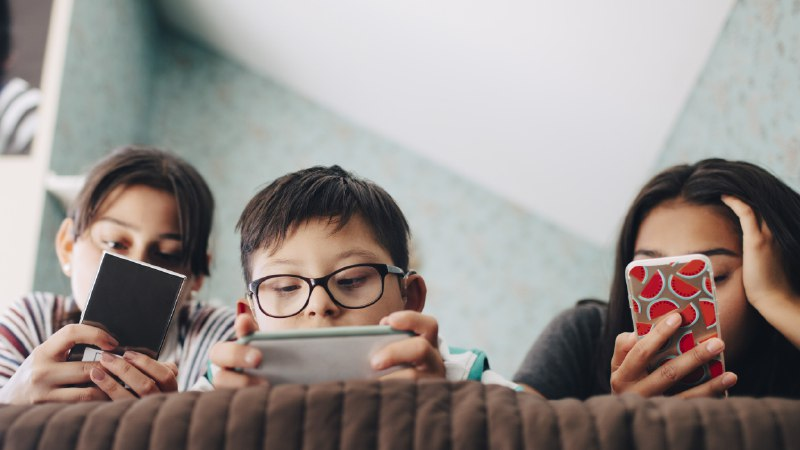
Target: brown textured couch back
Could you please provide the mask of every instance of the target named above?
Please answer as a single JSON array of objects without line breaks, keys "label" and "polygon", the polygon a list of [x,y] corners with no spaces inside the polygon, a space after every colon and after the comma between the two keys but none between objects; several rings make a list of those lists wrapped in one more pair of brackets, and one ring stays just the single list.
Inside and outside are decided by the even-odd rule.
[{"label": "brown textured couch back", "polygon": [[697,449],[702,448],[723,450],[787,448],[800,450],[800,400],[742,398],[686,400],[663,398],[646,400],[635,396],[600,396],[584,402],[573,400],[547,401],[537,396],[473,382],[355,382],[312,385],[283,385],[275,387],[152,396],[141,400],[109,403],[51,404],[28,406],[0,406],[0,440],[3,449],[332,449],[344,448],[413,449]]}]

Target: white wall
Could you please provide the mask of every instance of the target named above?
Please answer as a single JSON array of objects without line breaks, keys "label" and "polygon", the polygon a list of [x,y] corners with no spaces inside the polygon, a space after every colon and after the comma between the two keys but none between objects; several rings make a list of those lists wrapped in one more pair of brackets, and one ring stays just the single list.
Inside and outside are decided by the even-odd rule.
[{"label": "white wall", "polygon": [[233,58],[392,140],[418,152],[518,204],[599,245],[608,245],[630,199],[649,174],[666,138],[698,76],[734,2],[730,0],[677,0],[639,1],[623,0],[501,1],[462,0],[379,2],[367,0],[311,1],[275,0],[160,0],[171,19],[186,30]]},{"label": "white wall", "polygon": [[42,78],[42,101],[39,112],[39,127],[30,156],[8,157],[0,158],[0,222],[0,309],[32,288],[45,192],[45,180],[50,158],[50,152],[57,110],[61,76],[66,46],[66,40],[73,2],[69,0],[54,1]]}]

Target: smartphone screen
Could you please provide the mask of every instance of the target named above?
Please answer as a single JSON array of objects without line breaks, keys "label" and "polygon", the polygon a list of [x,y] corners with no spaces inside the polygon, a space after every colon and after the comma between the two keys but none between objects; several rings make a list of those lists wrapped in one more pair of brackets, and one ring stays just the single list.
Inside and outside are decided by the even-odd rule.
[{"label": "smartphone screen", "polygon": [[[656,323],[665,315],[673,311],[680,313],[682,321],[677,331],[657,353],[647,367],[651,372],[671,359],[688,351],[703,342],[714,337],[721,337],[717,309],[713,271],[710,260],[704,255],[693,254],[674,257],[639,260],[635,260],[627,266],[625,274],[634,329],[639,339],[647,334]],[[724,372],[724,360],[722,354],[690,374],[679,382],[679,387],[686,388],[700,384]]]},{"label": "smartphone screen", "polygon": [[[101,328],[113,336],[120,343],[119,354],[130,349],[154,358],[158,357],[178,301],[185,276],[168,270],[110,253],[104,252],[86,307],[82,314],[81,323]],[[91,351],[92,346],[76,345],[70,353],[69,360],[94,360],[99,352]]]},{"label": "smartphone screen", "polygon": [[388,344],[414,336],[411,332],[394,330],[387,326],[359,326],[357,327],[334,327],[314,329],[302,329],[270,333],[260,333],[240,338],[239,343],[247,344],[258,348],[263,354],[262,364],[258,368],[245,370],[246,373],[268,379],[272,384],[291,383],[309,383],[377,378],[401,367],[376,372],[370,366],[370,356]]}]

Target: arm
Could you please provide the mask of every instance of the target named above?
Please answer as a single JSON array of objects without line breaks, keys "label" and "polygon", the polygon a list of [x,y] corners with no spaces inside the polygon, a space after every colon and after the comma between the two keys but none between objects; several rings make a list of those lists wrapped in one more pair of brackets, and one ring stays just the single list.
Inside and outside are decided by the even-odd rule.
[{"label": "arm", "polygon": [[514,381],[550,399],[557,399],[569,397],[585,399],[592,395],[608,393],[608,391],[597,391],[593,385],[595,370],[593,366],[594,350],[597,344],[603,323],[604,308],[596,304],[580,304],[561,313],[550,322],[533,344],[514,376]]},{"label": "arm", "polygon": [[782,265],[780,258],[780,249],[766,223],[759,224],[753,211],[747,204],[737,198],[725,196],[721,199],[739,218],[743,234],[742,240],[743,258],[743,281],[748,302],[777,330],[798,349],[800,349],[800,329],[797,325],[800,321],[800,297],[793,291],[786,275],[786,270]]}]

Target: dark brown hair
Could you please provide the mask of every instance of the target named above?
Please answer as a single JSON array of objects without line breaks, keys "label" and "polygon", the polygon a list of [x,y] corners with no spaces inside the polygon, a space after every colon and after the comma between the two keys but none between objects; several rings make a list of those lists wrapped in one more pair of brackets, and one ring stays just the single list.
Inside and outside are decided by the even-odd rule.
[{"label": "dark brown hair", "polygon": [[[613,279],[610,292],[608,314],[595,362],[598,392],[609,392],[610,362],[616,337],[619,333],[632,330],[624,272],[626,265],[633,259],[636,240],[642,220],[655,208],[667,200],[680,199],[690,204],[714,207],[728,219],[741,238],[741,227],[737,217],[721,200],[721,195],[731,195],[740,199],[752,208],[759,222],[764,221],[770,229],[779,248],[784,271],[794,292],[800,292],[800,195],[766,170],[747,162],[707,159],[691,165],[676,165],[658,174],[645,185],[634,200],[624,220],[617,245]],[[757,335],[751,337],[752,348],[761,350],[747,356],[747,363],[738,368],[740,380],[731,392],[740,395],[771,395],[800,396],[800,386],[796,381],[800,373],[800,352],[782,335],[760,316]]]},{"label": "dark brown hair", "polygon": [[241,260],[245,281],[250,283],[252,274],[249,257],[259,249],[266,249],[281,245],[287,234],[293,227],[314,218],[326,218],[337,225],[337,231],[344,227],[353,216],[358,214],[366,221],[379,245],[388,251],[395,265],[407,271],[409,258],[408,242],[410,231],[404,215],[392,197],[383,189],[371,181],[357,177],[338,166],[328,167],[318,166],[284,175],[256,194],[244,209],[236,226],[241,235]]},{"label": "dark brown hair", "polygon": [[213,196],[206,182],[196,169],[180,157],[158,149],[146,147],[126,146],[115,150],[91,168],[87,175],[85,183],[75,200],[68,214],[74,222],[73,231],[76,238],[82,235],[94,221],[99,208],[110,193],[117,187],[139,185],[148,186],[174,195],[178,211],[178,219],[183,249],[181,265],[189,264],[191,273],[195,275],[209,275],[207,252],[212,223],[214,204]]}]

